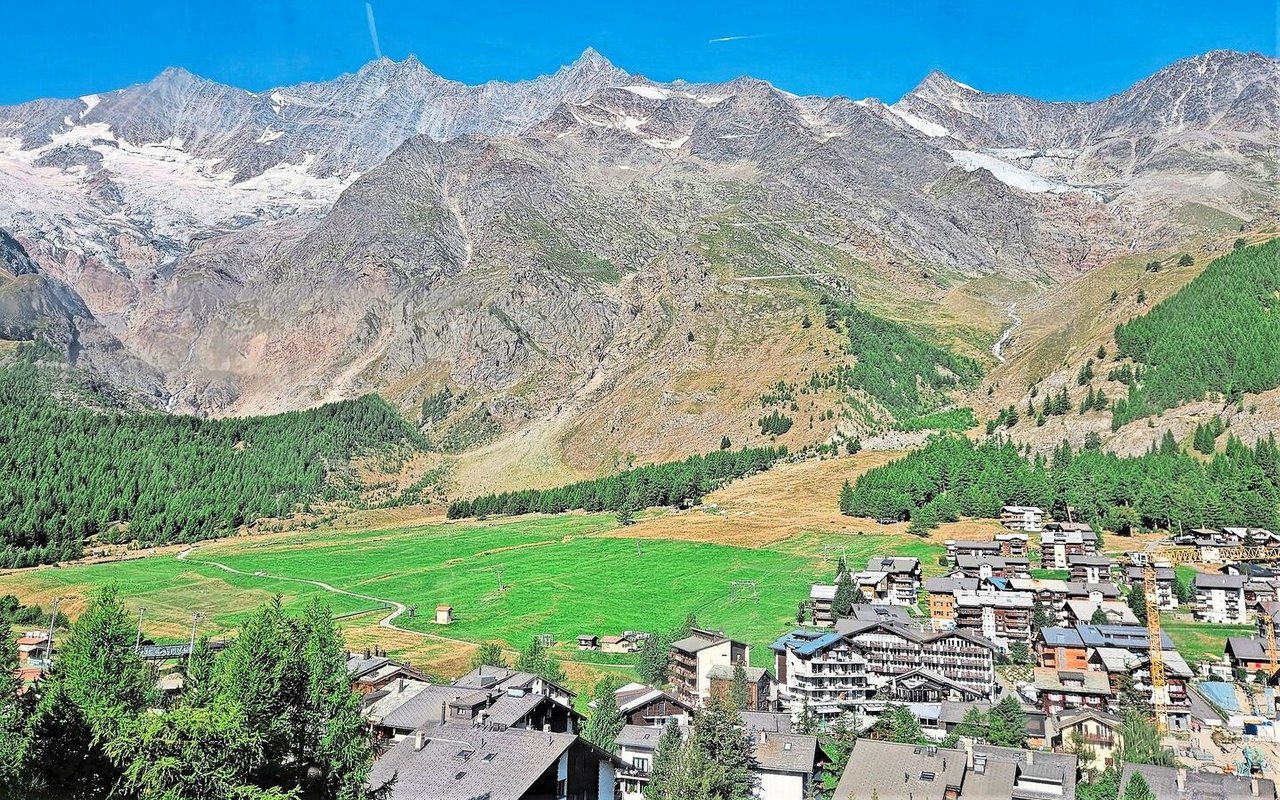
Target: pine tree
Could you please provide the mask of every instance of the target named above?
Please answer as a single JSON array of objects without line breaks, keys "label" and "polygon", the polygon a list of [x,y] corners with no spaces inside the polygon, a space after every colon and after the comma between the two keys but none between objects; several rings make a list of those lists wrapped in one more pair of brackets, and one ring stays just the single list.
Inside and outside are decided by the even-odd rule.
[{"label": "pine tree", "polygon": [[566,676],[559,662],[553,658],[539,640],[535,638],[530,643],[518,656],[514,668],[518,671],[534,674],[554,683],[564,683]]},{"label": "pine tree", "polygon": [[501,668],[506,668],[508,665],[501,645],[495,642],[484,642],[478,646],[470,661],[470,666],[473,670],[483,666],[489,666]]},{"label": "pine tree", "polygon": [[734,667],[732,680],[729,693],[729,700],[733,707],[740,711],[746,711],[750,705],[751,693],[744,666],[738,662]]},{"label": "pine tree", "polygon": [[4,607],[0,607],[0,797],[18,797],[26,785],[25,771],[31,739],[30,732],[31,700],[34,696],[20,695],[21,683],[17,676],[18,654],[14,641],[9,634],[11,618]]},{"label": "pine tree", "polygon": [[690,746],[705,753],[711,763],[717,766],[710,788],[712,797],[721,797],[731,800],[746,800],[750,797],[754,783],[754,776],[750,769],[752,746],[738,710],[721,697],[712,697],[706,706],[698,713],[693,729]]},{"label": "pine tree", "polygon": [[626,723],[626,719],[617,706],[615,691],[620,687],[622,681],[613,676],[603,678],[596,684],[592,706],[582,734],[586,739],[602,749],[610,752],[614,750],[617,737]]},{"label": "pine tree", "polygon": [[848,572],[840,573],[836,586],[836,591],[832,603],[832,614],[837,619],[848,615],[851,611],[852,607],[857,601],[856,596],[859,591]]},{"label": "pine tree", "polygon": [[672,721],[665,725],[659,738],[650,772],[650,777],[645,796],[652,794],[654,798],[669,798],[669,785],[680,760],[683,742],[679,726]]},{"label": "pine tree", "polygon": [[1020,702],[1013,695],[1008,695],[993,707],[989,713],[989,728],[988,741],[994,745],[1017,748],[1025,747],[1027,716]]},{"label": "pine tree", "polygon": [[1123,796],[1123,800],[1157,800],[1156,796],[1151,790],[1146,780],[1140,771],[1134,770],[1125,786]]}]

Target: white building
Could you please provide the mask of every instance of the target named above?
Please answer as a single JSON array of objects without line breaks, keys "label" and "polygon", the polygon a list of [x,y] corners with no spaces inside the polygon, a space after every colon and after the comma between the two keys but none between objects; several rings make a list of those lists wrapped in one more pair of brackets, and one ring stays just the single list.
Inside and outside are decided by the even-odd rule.
[{"label": "white building", "polygon": [[1197,598],[1196,618],[1203,621],[1220,624],[1246,624],[1249,620],[1249,609],[1245,600],[1245,589],[1246,577],[1238,575],[1201,574],[1196,575],[1194,584]]}]

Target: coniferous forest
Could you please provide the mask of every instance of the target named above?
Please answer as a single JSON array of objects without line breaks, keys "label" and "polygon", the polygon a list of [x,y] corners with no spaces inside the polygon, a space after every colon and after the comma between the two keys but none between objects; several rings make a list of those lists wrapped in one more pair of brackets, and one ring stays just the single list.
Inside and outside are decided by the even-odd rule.
[{"label": "coniferous forest", "polygon": [[1130,378],[1128,397],[1114,403],[1114,426],[1200,399],[1214,391],[1234,400],[1245,392],[1259,392],[1280,386],[1280,303],[1280,240],[1274,239],[1264,244],[1240,248],[1213,261],[1189,284],[1144,315],[1117,327],[1115,334],[1119,354],[1143,365],[1140,380]]},{"label": "coniferous forest", "polygon": [[1158,447],[1140,457],[1121,457],[1096,449],[1075,451],[1065,442],[1049,457],[1025,458],[1014,444],[994,437],[978,444],[960,436],[940,436],[903,458],[865,473],[842,493],[839,509],[848,515],[948,521],[961,516],[996,518],[1004,504],[1039,505],[1058,519],[1066,519],[1069,505],[1075,518],[1115,532],[1160,528],[1242,526],[1280,528],[1280,450],[1272,437],[1251,448],[1232,437],[1225,450],[1205,462],[1183,452],[1169,434]]},{"label": "coniferous forest", "polygon": [[104,542],[135,540],[143,545],[193,541],[222,534],[257,518],[282,514],[314,500],[333,499],[338,488],[329,478],[331,468],[361,452],[400,442],[420,443],[420,434],[376,395],[268,417],[212,419],[156,413],[121,413],[59,399],[45,371],[28,357],[0,369],[0,567],[19,567],[78,557],[90,536]]},{"label": "coniferous forest", "polygon": [[470,500],[453,501],[446,512],[451,519],[498,514],[513,515],[533,512],[556,513],[573,510],[626,512],[653,506],[675,506],[694,501],[730,480],[764,470],[788,454],[787,447],[760,447],[734,451],[724,450],[691,457],[682,461],[642,466],[604,477],[545,490],[531,489],[487,495]]}]

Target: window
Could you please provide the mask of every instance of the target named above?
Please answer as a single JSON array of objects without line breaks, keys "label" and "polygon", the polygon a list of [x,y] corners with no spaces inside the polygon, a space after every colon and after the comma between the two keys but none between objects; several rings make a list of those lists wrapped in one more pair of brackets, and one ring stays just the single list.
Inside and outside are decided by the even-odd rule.
[{"label": "window", "polygon": [[649,759],[644,757],[635,757],[633,760],[633,766],[639,770],[648,770],[649,766]]},{"label": "window", "polygon": [[563,798],[567,796],[567,779],[560,779],[557,781],[556,792],[557,797]]}]

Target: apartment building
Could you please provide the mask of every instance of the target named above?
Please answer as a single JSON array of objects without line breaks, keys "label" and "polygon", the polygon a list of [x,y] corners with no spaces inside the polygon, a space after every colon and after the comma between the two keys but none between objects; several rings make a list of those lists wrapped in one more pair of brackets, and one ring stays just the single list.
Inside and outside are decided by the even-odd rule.
[{"label": "apartment building", "polygon": [[1042,568],[1064,570],[1069,568],[1068,558],[1072,556],[1097,555],[1098,549],[1098,536],[1086,523],[1060,522],[1052,522],[1045,524],[1040,536],[1040,559]]},{"label": "apartment building", "polygon": [[811,622],[815,627],[831,627],[835,621],[832,606],[838,587],[834,585],[820,584],[813,584],[811,588],[809,599],[810,604]]},{"label": "apartment building", "polygon": [[869,559],[866,570],[853,576],[855,583],[860,586],[870,602],[876,604],[909,606],[917,604],[922,574],[920,562],[917,558],[876,556]]},{"label": "apartment building", "polygon": [[922,669],[960,685],[982,697],[990,696],[995,682],[994,662],[997,645],[969,631],[928,632],[908,625],[886,622],[867,622],[850,625],[845,629],[847,637],[867,661],[868,671],[873,686],[886,686],[896,677]]},{"label": "apartment building", "polygon": [[1040,531],[1043,525],[1044,512],[1041,508],[1033,506],[1008,505],[1001,508],[1000,520],[1002,525],[1011,530],[1033,532]]},{"label": "apartment building", "polygon": [[955,629],[970,631],[996,644],[1006,654],[1013,642],[1021,642],[1029,644],[1031,639],[1034,598],[1029,594],[1019,592],[980,591],[959,593],[955,597]]},{"label": "apartment building", "polygon": [[1071,581],[1096,584],[1110,581],[1110,574],[1113,565],[1111,559],[1102,555],[1070,555],[1067,560],[1067,568],[1070,572]]},{"label": "apartment building", "polygon": [[749,665],[750,648],[747,644],[730,639],[721,632],[694,628],[688,636],[671,644],[670,676],[674,692],[677,698],[697,708],[709,700],[711,688],[711,669],[717,665],[732,666],[736,664]]},{"label": "apartment building", "polygon": [[1195,576],[1194,583],[1196,598],[1196,608],[1195,615],[1198,620],[1220,624],[1248,624],[1250,609],[1246,602],[1245,591],[1246,577],[1239,575],[1223,575],[1202,573]]},{"label": "apartment building", "polygon": [[[1126,683],[1131,683],[1136,690],[1144,695],[1148,703],[1153,702],[1150,672],[1150,657],[1148,653],[1138,652],[1116,647],[1101,647],[1091,650],[1088,661],[1090,671],[1107,675],[1112,699],[1107,709],[1115,713],[1119,712],[1119,700],[1122,689]],[[1188,682],[1194,675],[1179,651],[1167,648],[1162,654],[1163,658],[1168,700],[1168,723],[1171,730],[1187,730],[1190,722],[1190,699],[1188,693]]]},{"label": "apartment building", "polygon": [[958,555],[956,561],[956,568],[967,577],[984,579],[997,578],[1025,578],[1029,576],[1029,561],[1025,558],[1020,558],[989,555]]},{"label": "apartment building", "polygon": [[956,597],[960,594],[977,592],[980,584],[978,578],[956,577],[929,577],[925,582],[929,614],[932,625],[935,630],[949,630],[956,628]]},{"label": "apartment building", "polygon": [[1057,669],[1048,667],[1036,667],[1033,671],[1033,684],[1040,710],[1050,716],[1072,711],[1084,710],[1107,711],[1112,705],[1112,689],[1107,674],[1098,671]]},{"label": "apartment building", "polygon": [[867,660],[844,634],[836,633],[818,633],[796,629],[770,645],[774,653],[778,687],[778,700],[784,709],[797,713],[806,706],[822,718],[830,719],[861,704],[874,693]]}]

